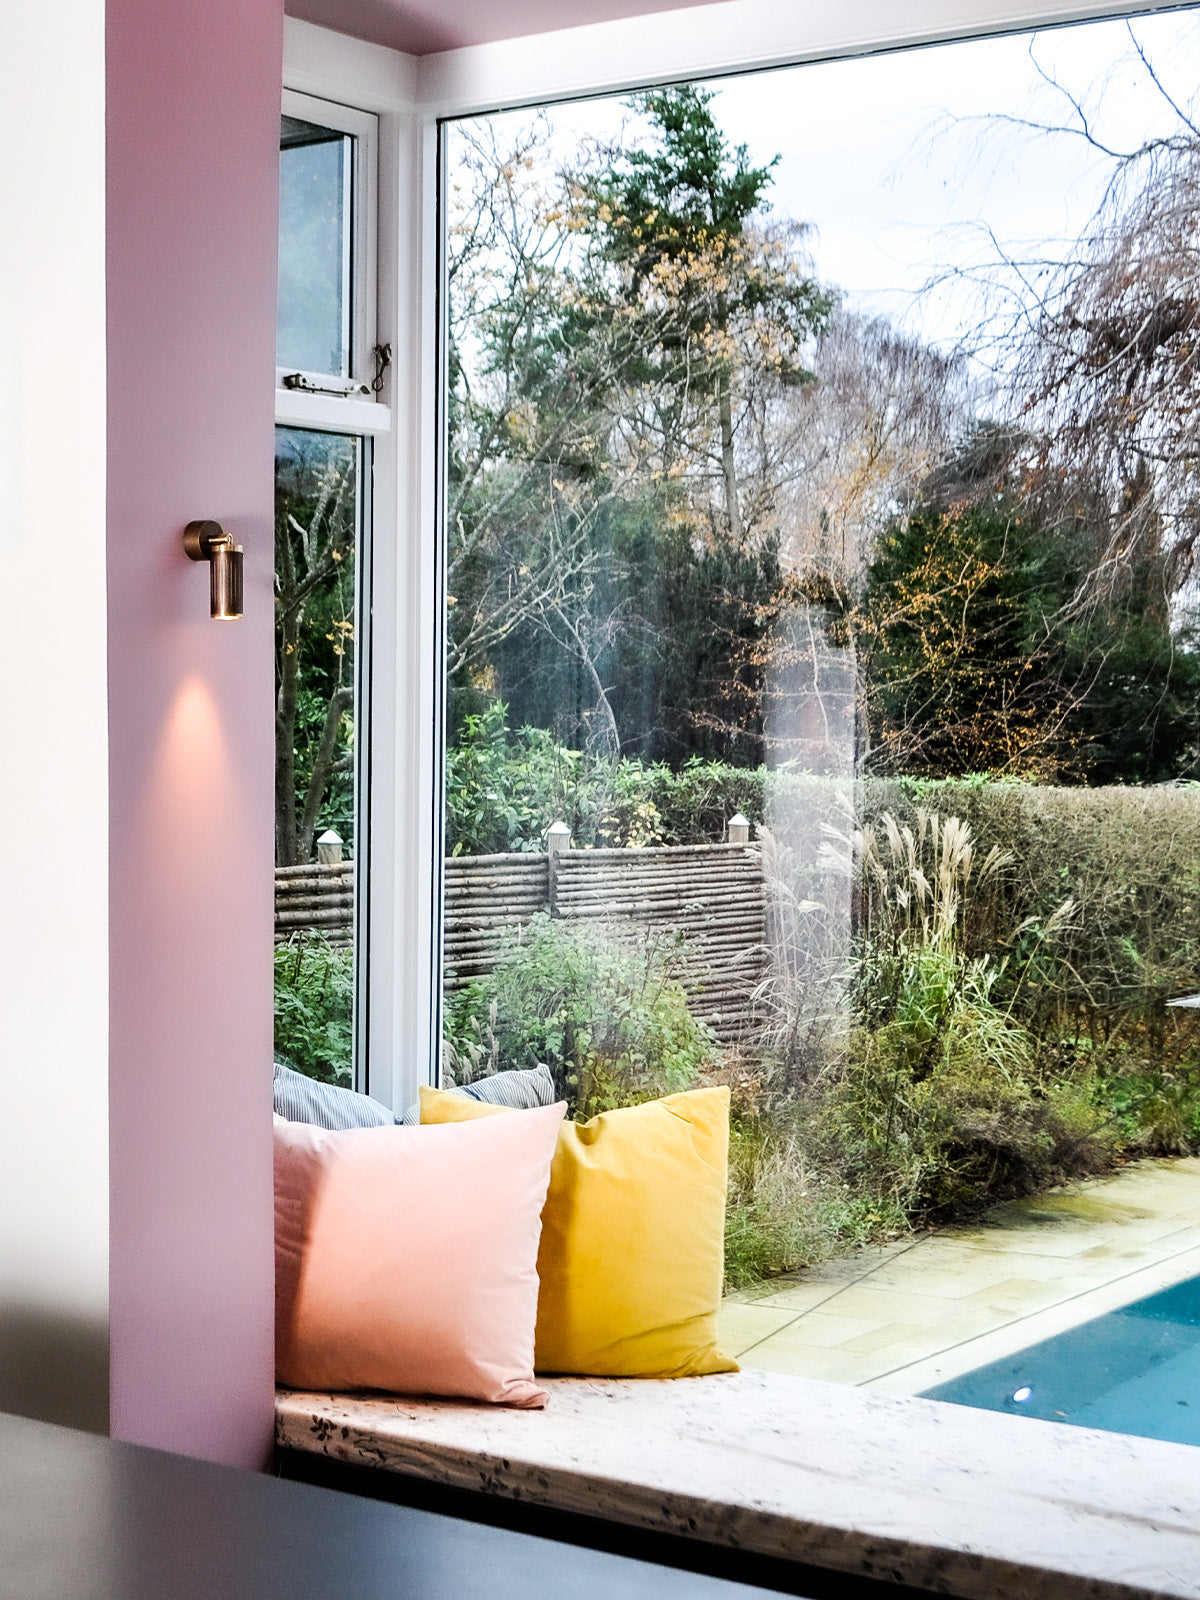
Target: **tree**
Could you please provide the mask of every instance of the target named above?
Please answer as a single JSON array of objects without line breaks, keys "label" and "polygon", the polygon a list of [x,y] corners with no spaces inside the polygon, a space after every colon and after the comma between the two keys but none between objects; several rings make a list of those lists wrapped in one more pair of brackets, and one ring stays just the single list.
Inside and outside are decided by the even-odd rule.
[{"label": "tree", "polygon": [[827,319],[833,300],[805,270],[797,248],[805,230],[795,224],[755,224],[774,165],[751,167],[745,145],[730,148],[710,109],[714,94],[690,85],[649,92],[632,103],[650,125],[647,145],[610,147],[606,169],[575,178],[583,224],[600,239],[603,257],[618,269],[620,304],[636,312],[642,360],[635,377],[662,400],[648,420],[668,469],[681,456],[717,456],[725,533],[738,545],[747,533],[737,452],[738,432],[746,417],[746,397],[754,379],[767,378],[784,387],[812,381],[805,353]]},{"label": "tree", "polygon": [[276,742],[276,865],[291,865],[313,859],[313,843],[320,820],[337,821],[344,835],[353,822],[353,666],[358,473],[357,442],[338,436],[280,429],[277,443],[275,548]]},{"label": "tree", "polygon": [[839,304],[834,309],[813,350],[814,382],[786,395],[773,420],[773,446],[787,470],[778,470],[777,518],[784,565],[795,574],[820,573],[836,584],[860,588],[878,536],[917,501],[928,478],[944,458],[947,440],[964,435],[972,421],[973,391],[963,362],[900,332],[885,319],[860,317]]},{"label": "tree", "polygon": [[976,773],[1052,776],[1056,768],[1064,713],[1036,621],[1046,608],[1044,574],[1040,569],[1030,528],[1002,504],[924,505],[890,528],[872,559],[858,629],[870,732],[870,762],[876,770],[942,777]]},{"label": "tree", "polygon": [[1189,106],[1170,94],[1131,23],[1127,23],[1131,59],[1163,111],[1162,129],[1130,147],[1105,131],[1109,119],[1103,78],[1088,101],[1042,66],[1033,40],[1029,58],[1061,110],[1061,118],[987,117],[986,128],[1037,139],[1082,141],[1109,169],[1100,204],[1085,231],[1056,259],[1022,260],[1000,249],[979,275],[986,308],[973,343],[992,347],[1001,384],[1008,393],[1028,446],[1023,465],[1026,493],[1043,521],[1068,527],[1087,546],[1071,608],[1077,613],[1119,601],[1123,587],[1144,588],[1148,568],[1157,566],[1162,593],[1175,596],[1191,576],[1200,521],[1197,469],[1200,457],[1200,128]]},{"label": "tree", "polygon": [[1023,368],[1028,391],[1024,414],[1037,429],[1036,486],[1044,504],[1071,516],[1070,486],[1085,481],[1104,493],[1092,503],[1093,550],[1078,602],[1114,597],[1150,563],[1160,568],[1166,593],[1176,591],[1193,571],[1200,516],[1200,137],[1188,137],[1140,154],[1126,169],[1085,241],[1079,259],[1063,271],[1038,320]]},{"label": "tree", "polygon": [[450,319],[449,602],[448,666],[453,686],[485,685],[494,650],[524,628],[561,623],[559,613],[577,617],[581,596],[585,603],[597,565],[591,541],[597,517],[623,486],[608,449],[613,401],[634,348],[628,319],[599,317],[583,307],[578,254],[563,201],[536,159],[547,132],[540,121],[509,150],[500,149],[491,130],[462,130],[450,228],[451,258],[448,271]]},{"label": "tree", "polygon": [[[505,153],[487,133],[465,132],[451,230],[450,666],[453,728],[498,695],[518,721],[553,727],[559,737],[606,754],[724,752],[735,732],[728,716],[699,701],[732,683],[747,686],[733,655],[769,593],[761,575],[778,569],[770,471],[755,470],[747,491],[736,454],[755,465],[772,397],[809,378],[802,351],[826,306],[791,245],[795,232],[748,225],[767,176],[727,149],[701,92],[676,90],[645,99],[654,132],[647,150],[608,149],[590,168],[575,165],[556,189],[540,159],[540,126]],[[640,176],[643,227],[634,251],[628,218],[611,203],[632,171]],[[677,211],[653,220],[653,192],[672,191]],[[716,457],[724,487],[714,511],[706,463]],[[748,752],[758,749],[751,704]],[[703,186],[708,210],[691,212]]]},{"label": "tree", "polygon": [[[1028,442],[1008,428],[980,427],[928,479],[916,507],[889,527],[870,564],[864,598],[854,617],[870,737],[869,762],[875,770],[941,777],[988,772],[1087,783],[1153,782],[1185,775],[1194,763],[1200,727],[1200,662],[1164,600],[1154,560],[1134,562],[1120,591],[1081,609],[1072,603],[1084,581],[1091,547],[1088,524],[1043,519],[1022,475]],[[1084,509],[1098,494],[1077,487],[1071,499]]]}]

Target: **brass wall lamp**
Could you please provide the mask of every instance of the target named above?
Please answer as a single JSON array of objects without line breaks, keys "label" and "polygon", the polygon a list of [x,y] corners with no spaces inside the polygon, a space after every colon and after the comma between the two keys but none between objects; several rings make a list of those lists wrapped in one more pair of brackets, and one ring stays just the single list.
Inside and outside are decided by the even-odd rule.
[{"label": "brass wall lamp", "polygon": [[217,521],[199,520],[188,523],[183,535],[184,550],[193,561],[208,561],[210,565],[210,616],[214,619],[231,621],[243,615],[243,547],[235,543]]}]

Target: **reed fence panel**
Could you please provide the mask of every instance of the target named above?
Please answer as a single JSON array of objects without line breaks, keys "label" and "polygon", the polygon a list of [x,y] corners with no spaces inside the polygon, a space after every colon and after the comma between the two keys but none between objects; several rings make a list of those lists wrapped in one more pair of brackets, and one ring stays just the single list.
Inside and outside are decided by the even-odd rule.
[{"label": "reed fence panel", "polygon": [[335,945],[349,945],[353,938],[354,906],[354,861],[341,861],[329,864],[317,863],[275,868],[275,942],[279,944],[293,934],[308,931],[319,931]]},{"label": "reed fence panel", "polygon": [[491,973],[505,932],[525,924],[534,914],[549,907],[548,856],[540,853],[513,853],[489,856],[451,857],[445,862],[444,965],[446,990],[452,991]]},{"label": "reed fence panel", "polygon": [[450,992],[490,972],[505,931],[521,926],[537,911],[548,910],[565,921],[603,922],[619,937],[681,934],[676,963],[692,1009],[725,1043],[744,1035],[753,1019],[753,993],[766,967],[766,908],[761,853],[738,844],[636,849],[559,850],[552,854],[452,858],[447,864],[445,923],[446,988]]},{"label": "reed fence panel", "polygon": [[[445,864],[444,968],[447,993],[491,974],[505,935],[546,909],[567,922],[603,923],[617,938],[680,937],[674,960],[692,1010],[725,1043],[744,1036],[754,1019],[754,993],[767,968],[767,901],[761,851],[739,843],[681,847],[580,850],[449,858]],[[336,944],[349,944],[354,932],[353,862],[276,869],[275,935],[277,942],[305,929],[320,932]]]}]

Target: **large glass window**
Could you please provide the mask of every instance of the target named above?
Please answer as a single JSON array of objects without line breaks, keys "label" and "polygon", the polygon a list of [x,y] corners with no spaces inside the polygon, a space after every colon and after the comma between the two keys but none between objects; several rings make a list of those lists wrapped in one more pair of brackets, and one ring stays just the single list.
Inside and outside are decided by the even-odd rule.
[{"label": "large glass window", "polygon": [[374,242],[365,224],[372,212],[375,118],[309,97],[286,93],[281,123],[278,351],[281,387],[277,393],[275,569],[276,723],[276,1059],[312,1076],[346,1085],[362,1078],[364,951],[359,929],[364,920],[364,798],[361,777],[366,546],[371,484],[370,387],[356,379],[372,367]]},{"label": "large glass window", "polygon": [[[443,964],[445,1071],[458,1080],[547,1060],[575,1116],[714,1080],[732,1086],[733,1128],[727,1264],[744,1362],[911,1392],[953,1375],[955,1350],[1047,1313],[1081,1321],[1131,1273],[1156,1292],[1194,1273],[1200,1232],[1186,1220],[1200,1172],[1200,1042],[1193,996],[1200,987],[1200,666],[1193,581],[1200,150],[1192,105],[1200,40],[1194,17],[1178,13],[820,65],[447,125],[447,813]],[[1095,1400],[1074,1392],[1042,1413],[1087,1421]],[[996,1401],[1019,1412],[1039,1386],[1017,1375]]]}]

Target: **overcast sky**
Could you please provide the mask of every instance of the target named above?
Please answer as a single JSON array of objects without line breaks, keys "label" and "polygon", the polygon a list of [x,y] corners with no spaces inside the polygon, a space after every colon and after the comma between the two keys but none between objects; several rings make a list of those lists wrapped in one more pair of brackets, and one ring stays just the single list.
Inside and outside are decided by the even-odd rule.
[{"label": "overcast sky", "polygon": [[[959,281],[920,293],[929,280],[957,267],[965,270],[995,256],[986,229],[1017,255],[1053,255],[1085,229],[1113,167],[1078,137],[1037,137],[987,120],[995,112],[1060,124],[1071,117],[1069,104],[1038,76],[1029,50],[1044,70],[1084,102],[1104,142],[1126,149],[1179,125],[1136,57],[1124,22],[1098,22],[1042,32],[938,46],[889,55],[798,67],[717,81],[714,112],[731,143],[745,143],[756,165],[781,155],[769,196],[773,212],[813,224],[811,247],[818,277],[841,288],[851,307],[888,314],[924,338],[950,345],[970,326],[976,308],[972,292]],[[1186,107],[1200,92],[1200,12],[1184,10],[1137,19],[1134,32],[1170,95]],[[581,135],[611,136],[627,112],[611,100],[555,108],[555,146],[565,151]]]}]

